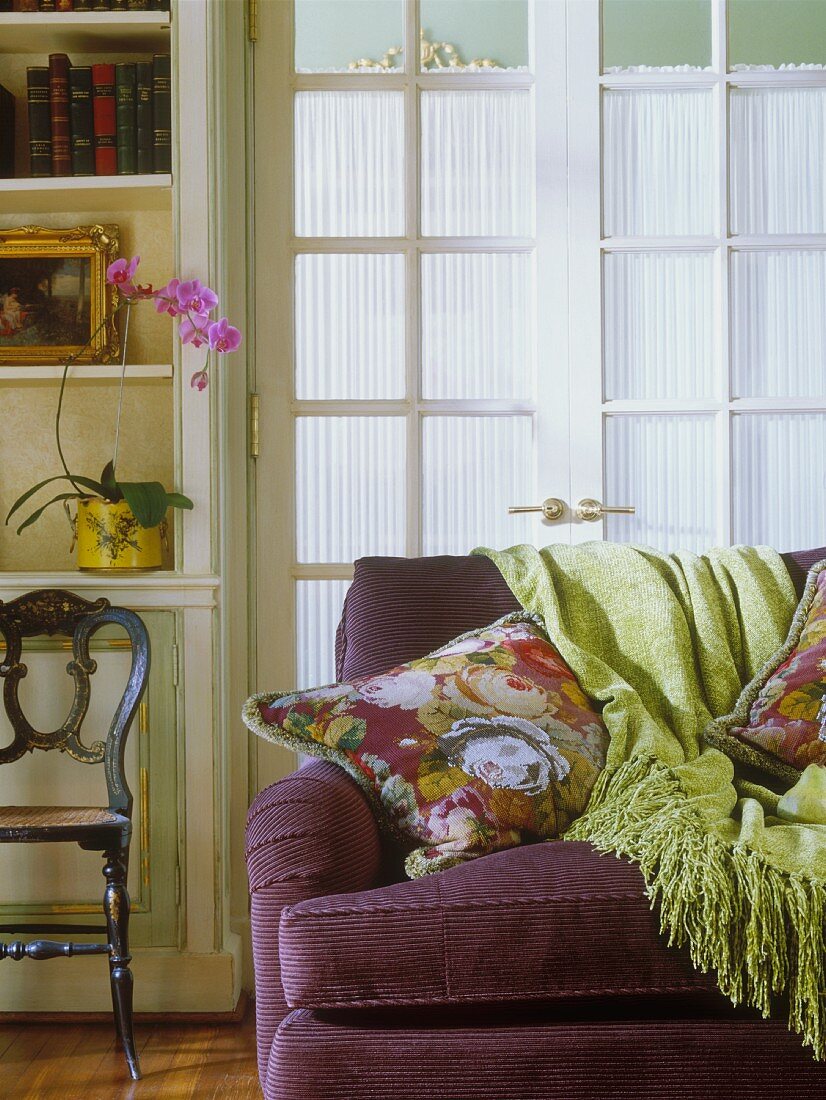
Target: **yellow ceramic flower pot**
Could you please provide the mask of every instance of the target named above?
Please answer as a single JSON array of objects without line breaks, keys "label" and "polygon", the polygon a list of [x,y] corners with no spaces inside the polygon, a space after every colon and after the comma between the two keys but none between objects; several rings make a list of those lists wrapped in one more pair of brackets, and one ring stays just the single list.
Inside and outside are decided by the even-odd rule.
[{"label": "yellow ceramic flower pot", "polygon": [[141,527],[125,500],[114,503],[97,498],[78,500],[77,525],[77,565],[80,570],[129,570],[138,571],[158,569],[162,566],[162,525],[151,528]]}]

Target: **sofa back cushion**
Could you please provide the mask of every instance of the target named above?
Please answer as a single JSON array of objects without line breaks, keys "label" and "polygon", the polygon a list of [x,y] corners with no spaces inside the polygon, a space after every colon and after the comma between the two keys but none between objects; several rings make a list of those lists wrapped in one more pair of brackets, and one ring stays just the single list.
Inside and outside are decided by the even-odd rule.
[{"label": "sofa back cushion", "polygon": [[[519,609],[519,604],[493,562],[485,557],[468,555],[413,558],[385,557],[366,557],[356,561],[353,582],[348,591],[336,637],[336,680],[343,681],[376,674],[426,655],[463,633],[481,628]],[[826,547],[782,555],[800,597],[809,567],[826,556]]]}]

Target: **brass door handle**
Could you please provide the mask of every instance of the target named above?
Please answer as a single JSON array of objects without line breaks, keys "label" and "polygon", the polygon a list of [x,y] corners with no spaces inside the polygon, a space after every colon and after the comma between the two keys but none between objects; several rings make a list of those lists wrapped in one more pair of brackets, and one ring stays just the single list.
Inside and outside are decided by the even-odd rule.
[{"label": "brass door handle", "polygon": [[529,506],[511,506],[508,510],[509,514],[516,514],[534,512],[541,512],[545,520],[552,522],[561,519],[565,512],[567,503],[559,498],[547,498],[541,505]]},{"label": "brass door handle", "polygon": [[579,519],[585,521],[597,521],[607,514],[624,514],[631,515],[635,514],[635,506],[607,506],[592,498],[584,498],[577,503],[576,514]]}]

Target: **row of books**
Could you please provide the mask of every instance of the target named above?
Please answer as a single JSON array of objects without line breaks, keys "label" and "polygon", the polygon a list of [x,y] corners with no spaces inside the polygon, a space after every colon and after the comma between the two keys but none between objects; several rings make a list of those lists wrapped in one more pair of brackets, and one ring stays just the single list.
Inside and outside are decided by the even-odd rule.
[{"label": "row of books", "polygon": [[0,0],[0,12],[48,12],[97,11],[170,11],[170,0]]},{"label": "row of books", "polygon": [[72,66],[67,54],[49,54],[49,65],[27,68],[30,173],[31,177],[145,174],[171,172],[171,85],[170,54],[157,54],[150,61]]}]

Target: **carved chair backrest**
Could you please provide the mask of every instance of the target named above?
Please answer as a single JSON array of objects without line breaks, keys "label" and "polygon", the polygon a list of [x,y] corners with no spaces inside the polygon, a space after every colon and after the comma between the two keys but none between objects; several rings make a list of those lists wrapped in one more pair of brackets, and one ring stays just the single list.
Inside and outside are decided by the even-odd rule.
[{"label": "carved chair backrest", "polygon": [[[145,626],[137,614],[125,608],[113,607],[103,598],[91,602],[65,590],[45,589],[25,594],[7,603],[0,601],[0,634],[5,642],[5,654],[0,653],[0,679],[4,679],[3,702],[15,736],[9,745],[0,748],[0,764],[13,762],[34,749],[59,749],[82,763],[103,763],[111,810],[131,816],[132,796],[126,781],[124,763],[126,739],[147,683],[150,663],[149,641]],[[45,635],[72,638],[72,658],[66,668],[74,681],[74,698],[67,718],[60,727],[50,732],[42,732],[32,727],[22,711],[18,696],[20,682],[29,671],[22,661],[23,639]],[[98,665],[89,655],[90,639],[104,624],[118,624],[126,630],[131,644],[131,667],[125,690],[114,715],[105,741],[97,741],[88,746],[80,742],[81,727],[88,711],[91,690],[90,679]]]}]

